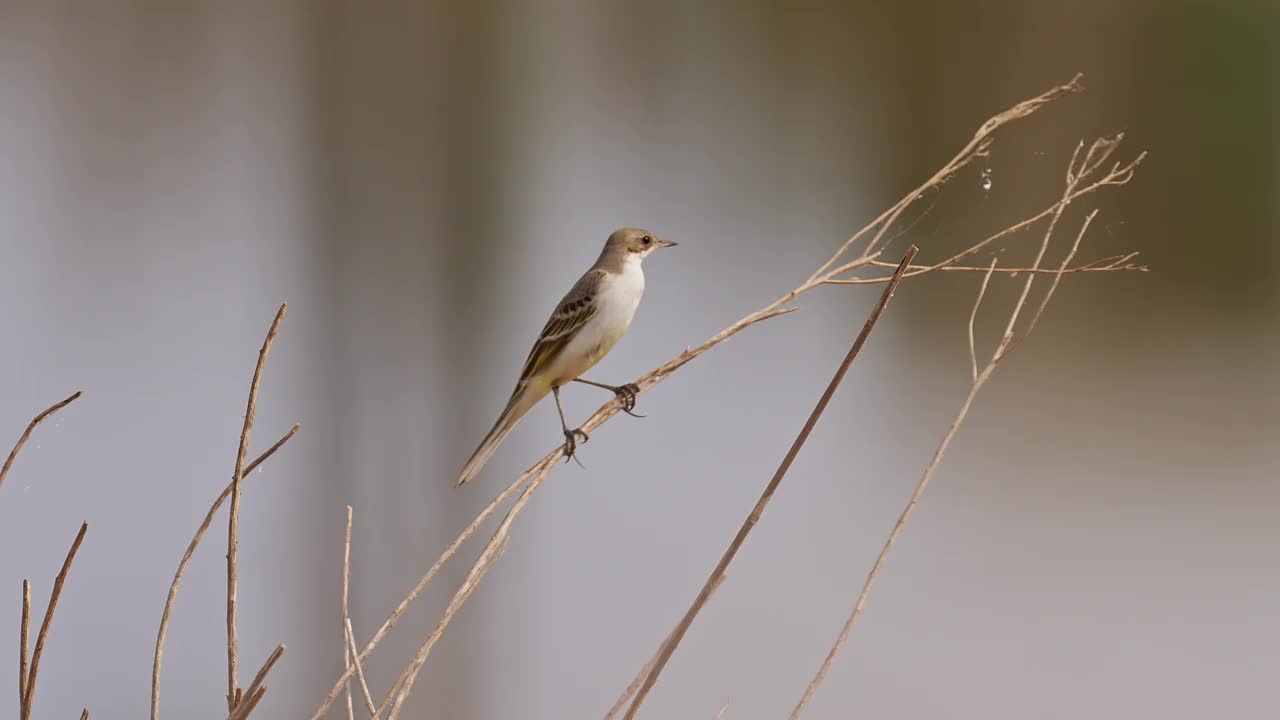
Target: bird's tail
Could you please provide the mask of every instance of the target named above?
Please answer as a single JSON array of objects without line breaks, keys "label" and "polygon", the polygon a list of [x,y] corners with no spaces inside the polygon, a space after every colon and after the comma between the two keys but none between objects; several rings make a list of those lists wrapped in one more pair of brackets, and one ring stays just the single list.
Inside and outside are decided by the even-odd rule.
[{"label": "bird's tail", "polygon": [[520,386],[516,389],[498,420],[463,467],[456,482],[456,486],[462,485],[475,477],[485,465],[499,446],[523,416],[548,393],[549,389],[543,390],[531,383]]}]

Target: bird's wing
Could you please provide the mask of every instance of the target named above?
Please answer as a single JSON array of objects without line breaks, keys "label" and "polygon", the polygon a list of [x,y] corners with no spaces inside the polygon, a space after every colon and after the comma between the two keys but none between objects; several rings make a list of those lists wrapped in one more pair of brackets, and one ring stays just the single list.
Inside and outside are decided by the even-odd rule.
[{"label": "bird's wing", "polygon": [[530,352],[520,376],[521,384],[543,371],[563,350],[576,333],[596,315],[598,308],[597,299],[602,282],[608,274],[605,270],[593,269],[585,273],[564,297],[550,317]]}]

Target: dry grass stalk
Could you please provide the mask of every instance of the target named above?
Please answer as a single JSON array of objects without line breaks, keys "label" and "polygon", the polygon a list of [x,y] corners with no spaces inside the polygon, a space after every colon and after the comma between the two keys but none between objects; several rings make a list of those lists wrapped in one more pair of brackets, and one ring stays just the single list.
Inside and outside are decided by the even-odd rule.
[{"label": "dry grass stalk", "polygon": [[247,695],[241,691],[236,694],[240,697],[237,707],[229,716],[228,720],[244,720],[250,716],[254,711],[265,695],[269,687],[264,685],[256,689],[256,691],[248,694]]},{"label": "dry grass stalk", "polygon": [[82,396],[82,391],[78,391],[67,398],[44,410],[32,419],[11,450],[4,463],[0,468],[0,486],[2,486],[18,454],[29,438],[35,428],[48,417]]},{"label": "dry grass stalk", "polygon": [[713,720],[721,720],[725,715],[727,711],[729,706],[729,702],[727,700],[721,707],[715,716]]},{"label": "dry grass stalk", "polygon": [[372,697],[355,644],[355,633],[348,617],[345,622],[345,628],[348,647],[347,648],[351,655],[354,666],[355,676],[358,680],[366,706],[371,718],[376,718],[377,710]]},{"label": "dry grass stalk", "polygon": [[[163,651],[172,612],[184,575],[196,549],[223,503],[232,495],[235,483],[229,483],[214,501],[187,547],[176,571],[168,592],[159,627],[153,660],[151,702],[151,720],[159,720],[159,680],[163,662]],[[289,431],[243,469],[246,478],[267,459],[296,434],[301,427],[296,423]]]},{"label": "dry grass stalk", "polygon": [[[1093,210],[1085,218],[1070,249],[1056,270],[1051,270],[1054,279],[1025,329],[1019,335],[1017,325],[1052,239],[1054,231],[1069,200],[1077,195],[1080,183],[1089,179],[1114,151],[1119,144],[1120,136],[1095,140],[1083,160],[1078,159],[1083,144],[1078,145],[1068,166],[1063,201],[1059,203],[1043,236],[1036,255],[1011,312],[1004,332],[985,366],[980,371],[976,370],[976,350],[973,337],[972,324],[984,297],[987,285],[995,269],[995,262],[988,268],[970,316],[969,351],[975,372],[968,392],[885,542],[865,580],[852,610],[827,655],[790,716],[791,720],[797,720],[826,676],[847,641],[889,553],[941,462],[948,448],[967,416],[978,393],[990,378],[997,366],[1032,330],[1050,301],[1097,212]],[[1110,177],[1119,172],[1130,174],[1143,155],[1123,169],[1117,163],[1105,177]]]},{"label": "dry grass stalk", "polygon": [[[441,555],[390,614],[361,651],[353,657],[355,668],[347,668],[331,689],[313,716],[313,720],[317,720],[327,713],[353,674],[378,645],[408,608],[426,588],[444,565],[455,555],[458,550],[490,516],[528,480],[532,473],[526,471],[484,508]],[[536,467],[541,467],[541,461]]]},{"label": "dry grass stalk", "polygon": [[31,591],[29,579],[24,579],[22,585],[22,603],[20,629],[20,660],[18,686],[20,715],[24,711],[27,696],[26,689],[27,679],[29,672],[29,641],[31,598]]},{"label": "dry grass stalk", "polygon": [[251,383],[232,479],[232,488],[228,530],[227,574],[227,609],[228,709],[233,711],[241,696],[238,680],[237,590],[238,582],[238,535],[241,482],[243,476],[249,441],[256,412],[256,404],[262,373],[272,344],[287,310],[287,303],[283,303],[278,310],[261,348]]},{"label": "dry grass stalk", "polygon": [[[680,624],[677,624],[656,649],[654,654],[641,669],[630,685],[623,692],[605,716],[605,720],[613,720],[626,706],[650,673],[667,645],[671,643]],[[712,596],[728,576],[723,574],[716,578],[715,583],[711,589]]]},{"label": "dry grass stalk", "polygon": [[81,720],[88,720],[89,718],[89,712],[87,708],[82,710]]},{"label": "dry grass stalk", "polygon": [[[802,284],[761,309],[747,315],[694,348],[689,349],[634,381],[641,394],[664,380],[682,366],[750,326],[797,309],[786,305],[798,296],[825,284],[887,282],[889,277],[848,279],[840,276],[878,261],[879,246],[898,217],[915,202],[938,188],[963,167],[987,153],[995,132],[1008,123],[1026,117],[1049,102],[1081,89],[1078,76],[1070,82],[1017,105],[989,119],[960,153],[929,179],[842,244],[840,248]],[[445,551],[377,631],[357,657],[363,662],[395,623],[460,547],[499,506],[522,488],[521,500],[512,506],[499,529],[468,574],[469,579],[487,571],[494,546],[504,541],[506,529],[564,452],[562,446],[554,449],[517,478],[488,505]],[[968,250],[937,264],[906,273],[904,277],[920,275],[954,265],[960,259],[1019,229],[1026,228],[1051,214],[1056,206],[972,246]],[[1122,170],[1118,166],[1107,176],[1111,179],[1078,188],[1071,199],[1110,186],[1124,184],[1141,157]],[[621,403],[614,398],[598,408],[580,427],[588,434],[621,410]],[[335,683],[311,719],[318,720],[329,711],[354,671],[348,668]],[[858,241],[874,231],[873,239],[856,257],[840,262]],[[1115,271],[1138,269],[1122,264],[1108,269]],[[415,673],[416,658],[401,676]],[[429,650],[437,631],[423,644]]]},{"label": "dry grass stalk", "polygon": [[[354,642],[355,634],[350,617],[349,607],[350,561],[353,509],[348,505],[346,509],[346,526],[344,547],[342,613],[344,641],[344,668],[349,671],[354,657],[355,673],[363,693],[367,709],[373,718],[377,713]],[[346,684],[346,706],[349,720],[354,720],[354,710],[352,694],[350,688],[350,679]]]},{"label": "dry grass stalk", "polygon": [[[40,666],[44,648],[61,593],[71,566],[87,532],[88,524],[84,521],[55,579],[49,602],[39,631],[26,675],[25,684],[21,691],[22,701],[20,709],[20,720],[30,720]],[[22,646],[26,645],[25,638],[28,634],[29,614],[29,583],[24,583],[23,627],[21,633],[23,637]]]},{"label": "dry grass stalk", "polygon": [[[346,508],[346,524],[344,538],[343,573],[342,580],[342,611],[344,640],[343,645],[344,670],[351,670],[351,637],[349,607],[350,555],[353,514],[352,508],[349,504]],[[345,683],[345,697],[348,719],[354,720],[354,711],[353,700],[350,685],[350,679]]]},{"label": "dry grass stalk", "polygon": [[[280,643],[264,662],[248,688],[242,690],[238,688],[238,706],[230,713],[229,720],[243,720],[249,717],[258,703],[266,693],[268,688],[264,683],[267,676],[285,652],[286,646]],[[242,698],[250,698],[252,702],[246,703]]]},{"label": "dry grass stalk", "polygon": [[885,288],[879,301],[866,320],[842,362],[782,461],[715,568],[676,629],[670,641],[666,642],[624,716],[624,720],[633,719],[676,648],[710,596],[711,590],[724,574],[748,535],[758,522],[780,484],[803,447],[888,304],[918,249],[913,245],[908,249]]},{"label": "dry grass stalk", "polygon": [[[388,720],[397,720],[405,700],[409,697],[414,683],[430,652],[454,616],[475,590],[479,583],[505,551],[509,543],[509,527],[515,516],[509,513],[455,594],[438,624],[421,647],[413,660],[398,679],[377,711],[373,715],[373,720],[378,720],[379,714],[390,705]],[[537,484],[532,482],[516,502],[516,507],[523,507]]]}]

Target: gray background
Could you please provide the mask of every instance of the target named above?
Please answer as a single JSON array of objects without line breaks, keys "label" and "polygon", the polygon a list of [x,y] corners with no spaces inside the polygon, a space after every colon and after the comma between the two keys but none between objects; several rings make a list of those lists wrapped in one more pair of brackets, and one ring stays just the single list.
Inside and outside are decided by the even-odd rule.
[{"label": "gray background", "polygon": [[[642,224],[682,244],[647,262],[649,292],[629,337],[592,374],[599,380],[629,380],[797,284],[843,239],[948,159],[988,115],[1084,70],[1090,92],[1047,110],[996,145],[989,193],[970,167],[909,235],[931,259],[1048,202],[1076,139],[1127,128],[1125,153],[1153,152],[1134,185],[1107,195],[1082,258],[1140,249],[1153,273],[1071,277],[1032,341],[994,377],[897,549],[851,643],[806,716],[1024,718],[1257,716],[1275,709],[1278,575],[1276,228],[1280,215],[1280,17],[1271,2],[987,3],[465,3],[0,3],[0,441],[7,447],[34,413],[80,387],[86,395],[33,438],[0,493],[0,646],[16,645],[21,577],[33,578],[38,613],[80,520],[92,525],[60,606],[37,696],[38,717],[140,718],[147,712],[151,650],[168,580],[202,513],[229,477],[255,351],[280,300],[291,309],[265,375],[253,453],[301,420],[304,430],[248,487],[242,524],[242,677],[279,641],[290,646],[261,712],[266,718],[308,715],[341,668],[338,607],[343,505],[355,505],[355,626],[366,637],[425,567],[507,479],[559,439],[550,402],[535,409],[476,483],[454,491],[453,475],[501,407],[533,334],[615,225]],[[754,328],[692,364],[640,400],[648,420],[619,417],[595,433],[578,466],[559,468],[516,527],[511,548],[438,646],[409,706],[413,718],[600,717],[690,602],[814,402],[879,288],[827,288],[803,298],[803,312]],[[908,283],[717,595],[674,658],[646,708],[648,717],[710,717],[728,699],[730,719],[784,717],[826,651],[882,541],[967,387],[964,322],[978,278],[954,275]],[[223,522],[188,572],[169,636],[162,711],[170,718],[220,718],[225,701]],[[369,665],[383,691],[431,626],[477,550],[470,546]],[[996,284],[981,333],[990,340],[1014,283]],[[567,412],[580,419],[605,399],[586,387],[567,393]],[[16,675],[16,652],[0,652],[0,678]],[[1005,257],[1025,256],[1030,236],[1020,236]]]}]

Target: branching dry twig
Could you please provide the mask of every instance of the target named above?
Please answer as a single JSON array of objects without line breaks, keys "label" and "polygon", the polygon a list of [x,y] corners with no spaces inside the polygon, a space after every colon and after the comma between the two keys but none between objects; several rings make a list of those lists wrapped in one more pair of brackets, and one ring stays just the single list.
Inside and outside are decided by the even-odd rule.
[{"label": "branching dry twig", "polygon": [[249,717],[269,688],[264,684],[267,676],[285,652],[286,646],[280,643],[267,658],[249,686],[238,694],[243,698],[249,698],[251,702],[245,702],[241,700],[237,707],[229,716],[229,720],[244,720]]},{"label": "branching dry twig", "polygon": [[[853,608],[827,655],[790,716],[790,720],[797,720],[838,657],[863,609],[870,591],[889,554],[951,443],[967,416],[978,393],[990,378],[998,364],[1031,332],[1057,288],[1097,211],[1091,211],[1084,220],[1071,248],[1057,269],[1052,271],[1054,279],[1027,327],[1020,335],[1016,333],[1017,324],[1052,239],[1054,230],[1068,199],[1075,193],[1078,183],[1104,162],[1118,143],[1118,139],[1102,139],[1092,145],[1084,160],[1077,166],[1078,156],[1082,145],[1078,146],[1068,167],[1064,201],[1060,203],[1041,241],[1037,254],[1011,312],[1005,330],[989,360],[980,372],[975,372],[967,395],[922,475],[867,575]],[[987,270],[970,316],[969,346],[970,358],[976,358],[972,325],[995,267],[994,261]]]},{"label": "branching dry twig", "polygon": [[241,481],[243,476],[249,441],[256,413],[256,402],[263,370],[272,344],[287,310],[287,303],[282,303],[271,325],[261,348],[251,383],[233,474],[228,530],[227,579],[227,643],[228,665],[228,709],[233,711],[241,695],[237,677],[238,673],[237,596],[238,576],[238,534]]},{"label": "branching dry twig", "polygon": [[[22,693],[24,700],[20,714],[21,720],[30,720],[36,689],[38,674],[45,644],[52,625],[54,613],[69,571],[88,529],[88,523],[84,521],[55,579],[49,602],[35,643],[26,677],[25,687]],[[24,583],[24,632],[29,618],[29,583]]]},{"label": "branching dry twig", "polygon": [[[151,703],[151,720],[159,720],[159,679],[163,661],[163,650],[172,611],[186,570],[197,547],[210,526],[217,512],[233,491],[233,484],[228,484],[213,503],[186,549],[172,580],[165,603],[158,632],[153,660]],[[290,430],[244,469],[244,477],[249,477],[253,471],[296,434],[301,424],[295,424]]]},{"label": "branching dry twig", "polygon": [[623,720],[633,719],[674,651],[709,597],[711,590],[725,572],[748,535],[758,522],[780,484],[804,445],[892,297],[908,266],[918,251],[914,244],[907,251],[890,281],[885,288],[879,301],[866,320],[842,362],[779,466],[717,565],[675,631],[670,641],[664,644],[662,651],[637,692]]},{"label": "branching dry twig", "polygon": [[[623,710],[653,669],[668,644],[672,642],[679,627],[678,623],[659,645],[654,654],[641,669],[630,685],[623,692],[605,716],[605,720],[613,720]],[[727,573],[716,577],[714,584],[711,588],[711,596],[718,589],[727,577]]]},{"label": "branching dry twig", "polygon": [[[971,161],[987,154],[995,133],[1006,124],[1028,116],[1047,103],[1081,89],[1078,76],[1070,82],[1017,105],[987,120],[963,149],[948,164],[849,239],[802,284],[762,308],[747,315],[694,348],[690,348],[635,381],[639,393],[646,392],[687,363],[750,326],[798,309],[787,305],[797,297],[817,287],[829,284],[887,282],[889,277],[847,278],[846,274],[877,262],[883,247],[898,218],[917,201],[932,193]],[[378,630],[355,658],[364,661],[455,552],[501,504],[523,489],[454,597],[454,602],[465,597],[492,564],[497,547],[506,542],[508,528],[563,453],[563,445],[551,451],[522,474],[497,496],[443,553]],[[1055,213],[1061,200],[1043,212],[971,246],[950,259],[904,273],[905,279],[951,266],[1001,238],[1028,227]],[[1069,200],[1105,187],[1125,184],[1144,155],[1123,167],[1116,165],[1106,175],[1078,188]],[[317,720],[325,716],[356,670],[347,667],[311,718]],[[603,404],[580,427],[585,432],[591,432],[621,410],[621,402],[615,399]],[[418,658],[426,659],[421,649],[392,690],[400,704],[422,664]],[[458,608],[453,603],[422,647],[428,652]],[[856,257],[845,259],[846,254],[860,240],[873,233],[872,239]],[[1133,256],[1129,255],[1108,270],[1139,269],[1126,264]],[[1090,177],[1101,163],[1097,162],[1088,167]]]},{"label": "branching dry twig", "polygon": [[[376,720],[377,712],[361,664],[358,652],[355,647],[355,634],[350,617],[349,606],[350,560],[353,510],[349,504],[346,509],[346,526],[344,546],[342,611],[344,642],[344,669],[350,671],[353,659],[355,666],[355,674],[363,693],[367,708],[372,719]],[[346,703],[349,720],[354,720],[354,711],[352,695],[350,688],[350,678],[346,683]]]},{"label": "branching dry twig", "polygon": [[0,470],[0,486],[2,486],[18,454],[36,427],[48,417],[77,399],[82,395],[82,391],[77,391],[72,395],[48,408],[33,418],[10,452]]}]

